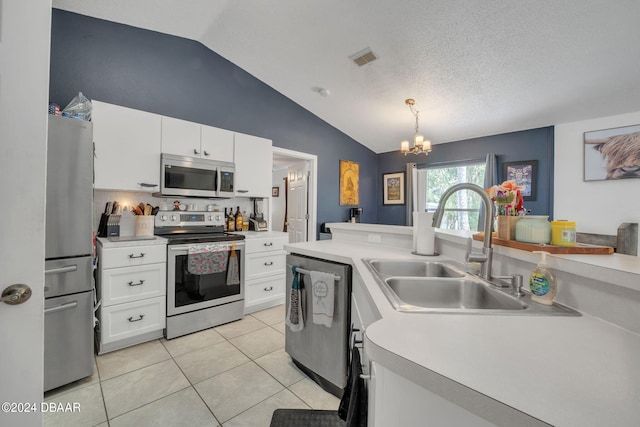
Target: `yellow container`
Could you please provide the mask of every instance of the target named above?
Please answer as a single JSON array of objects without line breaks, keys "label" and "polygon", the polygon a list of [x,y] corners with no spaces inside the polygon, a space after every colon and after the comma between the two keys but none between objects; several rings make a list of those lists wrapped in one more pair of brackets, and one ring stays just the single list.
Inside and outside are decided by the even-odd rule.
[{"label": "yellow container", "polygon": [[565,220],[560,220],[556,221],[551,221],[551,244],[557,246],[575,246],[576,242],[576,222],[573,222]]}]

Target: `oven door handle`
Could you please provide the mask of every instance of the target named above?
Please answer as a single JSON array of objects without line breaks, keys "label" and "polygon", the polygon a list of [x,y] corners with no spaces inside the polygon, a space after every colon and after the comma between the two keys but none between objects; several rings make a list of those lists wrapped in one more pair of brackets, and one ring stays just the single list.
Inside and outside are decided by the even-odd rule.
[{"label": "oven door handle", "polygon": [[[177,246],[173,245],[168,245],[170,251],[188,251],[190,246],[186,245],[181,245]],[[244,243],[237,243],[236,241],[236,250],[240,250],[244,247]],[[228,242],[214,242],[217,243],[226,243]],[[227,243],[230,245],[232,243]]]}]

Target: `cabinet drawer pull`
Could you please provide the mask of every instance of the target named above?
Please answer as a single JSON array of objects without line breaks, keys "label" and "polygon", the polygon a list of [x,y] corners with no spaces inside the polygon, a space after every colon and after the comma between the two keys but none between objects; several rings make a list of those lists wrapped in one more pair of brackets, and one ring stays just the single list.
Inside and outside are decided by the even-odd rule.
[{"label": "cabinet drawer pull", "polygon": [[268,247],[269,246],[273,246],[273,243],[271,242],[266,242],[268,243],[264,243],[264,246]]},{"label": "cabinet drawer pull", "polygon": [[142,182],[137,184],[141,186],[142,187],[149,188],[158,187],[158,185],[156,184],[146,183]]},{"label": "cabinet drawer pull", "polygon": [[129,254],[129,258],[133,259],[136,258],[141,258],[145,256],[145,254],[144,253],[140,253],[140,255]]},{"label": "cabinet drawer pull", "polygon": [[267,291],[268,292],[273,290],[273,286],[268,286],[270,287],[266,287],[265,286],[264,291]]},{"label": "cabinet drawer pull", "polygon": [[208,156],[211,154],[205,150],[204,152],[203,150],[203,154],[206,156]]},{"label": "cabinet drawer pull", "polygon": [[267,262],[264,263],[265,266],[269,266],[273,265],[273,262],[271,261]]},{"label": "cabinet drawer pull", "polygon": [[134,317],[129,317],[128,320],[130,322],[135,322],[143,320],[143,319],[145,315],[141,313],[137,319],[132,318]]},{"label": "cabinet drawer pull", "polygon": [[143,285],[144,284],[144,280],[142,278],[138,283],[134,283],[133,281],[128,282],[128,285],[132,287],[137,286]]},{"label": "cabinet drawer pull", "polygon": [[201,153],[199,152],[198,152],[195,148],[193,151],[195,155],[199,155]]}]

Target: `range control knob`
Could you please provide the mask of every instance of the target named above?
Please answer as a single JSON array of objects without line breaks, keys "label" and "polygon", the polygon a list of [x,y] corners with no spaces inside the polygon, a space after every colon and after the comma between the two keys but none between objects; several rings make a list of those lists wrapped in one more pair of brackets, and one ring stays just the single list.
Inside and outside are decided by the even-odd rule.
[{"label": "range control knob", "polygon": [[167,220],[167,216],[165,215],[161,215],[160,218],[161,221],[165,221]]},{"label": "range control knob", "polygon": [[213,221],[213,216],[211,215],[209,215],[208,218],[209,221]]},{"label": "range control knob", "polygon": [[171,215],[170,220],[172,221],[176,221],[177,219],[178,218],[174,215]]}]

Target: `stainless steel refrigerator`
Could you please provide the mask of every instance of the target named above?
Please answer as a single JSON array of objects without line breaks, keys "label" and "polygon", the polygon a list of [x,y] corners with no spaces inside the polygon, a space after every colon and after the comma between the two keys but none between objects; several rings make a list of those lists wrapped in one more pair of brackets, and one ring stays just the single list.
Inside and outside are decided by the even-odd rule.
[{"label": "stainless steel refrigerator", "polygon": [[91,122],[50,115],[48,132],[45,249],[45,263],[44,392],[93,374],[93,330],[92,233],[93,203],[93,126]]}]

